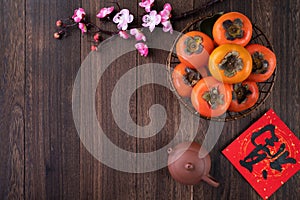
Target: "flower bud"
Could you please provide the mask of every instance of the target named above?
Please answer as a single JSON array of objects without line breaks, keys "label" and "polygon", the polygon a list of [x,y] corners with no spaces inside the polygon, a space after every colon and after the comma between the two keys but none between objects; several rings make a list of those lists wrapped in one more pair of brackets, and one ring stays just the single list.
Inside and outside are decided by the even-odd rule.
[{"label": "flower bud", "polygon": [[60,34],[57,32],[54,33],[54,38],[57,39],[61,39],[61,34]]},{"label": "flower bud", "polygon": [[98,42],[100,39],[100,34],[98,33],[96,33],[93,38],[94,38],[94,41]]},{"label": "flower bud", "polygon": [[58,20],[57,22],[56,20],[56,25],[57,27],[61,27],[63,24],[64,23],[60,20]]},{"label": "flower bud", "polygon": [[91,51],[97,51],[97,46],[93,45],[91,47]]}]

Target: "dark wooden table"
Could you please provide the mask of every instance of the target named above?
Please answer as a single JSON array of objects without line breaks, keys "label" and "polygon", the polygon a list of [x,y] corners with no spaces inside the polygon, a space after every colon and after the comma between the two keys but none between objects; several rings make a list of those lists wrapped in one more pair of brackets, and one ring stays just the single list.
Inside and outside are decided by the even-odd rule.
[{"label": "dark wooden table", "polygon": [[[249,1],[227,0],[208,9],[198,15],[221,11],[239,11],[245,14],[264,31],[272,43],[278,59],[278,74],[274,88],[270,96],[260,108],[246,118],[226,123],[221,136],[211,153],[212,161],[211,174],[222,184],[216,189],[204,183],[191,187],[176,183],[170,176],[166,167],[153,172],[139,174],[122,172],[107,167],[92,156],[81,143],[76,130],[72,114],[72,90],[75,78],[82,62],[90,52],[89,37],[81,37],[79,31],[72,33],[72,36],[60,41],[53,39],[56,19],[72,15],[74,9],[81,6],[85,8],[92,21],[96,22],[95,15],[100,7],[107,5],[104,1],[18,0],[0,0],[0,61],[0,199],[136,199],[260,199],[258,195],[230,163],[221,153],[222,149],[231,142],[244,130],[271,107],[299,138],[300,128],[300,83],[300,0],[277,1],[271,0],[257,0]],[[99,121],[103,129],[114,143],[124,149],[135,152],[150,152],[168,143],[172,138],[172,133],[178,126],[180,113],[178,101],[172,92],[163,87],[152,84],[141,87],[132,97],[130,103],[130,115],[140,125],[149,124],[148,109],[153,103],[158,103],[166,107],[168,113],[168,123],[157,135],[147,139],[140,139],[128,136],[119,129],[113,121],[110,109],[110,96],[117,79],[128,70],[138,65],[154,62],[165,63],[167,52],[152,51],[151,57],[143,58],[132,52],[114,62],[108,70],[108,76],[102,79],[96,95]],[[286,199],[293,200],[300,199],[300,175],[298,172],[269,199]],[[175,15],[199,7],[206,0],[171,0]],[[142,9],[137,6],[138,1],[121,1],[120,6],[129,8],[136,16],[142,15]],[[209,122],[201,118],[196,140],[201,141],[201,131],[206,130]],[[175,30],[181,30],[191,18],[174,23]],[[146,75],[136,72],[136,78],[140,79]],[[165,1],[158,1],[157,8],[162,7]]]}]

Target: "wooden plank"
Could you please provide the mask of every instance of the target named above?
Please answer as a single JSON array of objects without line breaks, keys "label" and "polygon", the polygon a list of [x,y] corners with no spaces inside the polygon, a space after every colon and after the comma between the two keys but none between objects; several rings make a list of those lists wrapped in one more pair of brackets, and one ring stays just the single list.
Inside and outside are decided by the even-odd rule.
[{"label": "wooden plank", "polygon": [[26,84],[25,95],[26,107],[25,116],[26,120],[25,129],[26,133],[25,138],[26,165],[25,184],[25,199],[76,199],[79,195],[79,140],[72,119],[71,105],[72,101],[72,85],[75,78],[76,72],[80,65],[80,52],[79,33],[72,33],[72,37],[67,38],[62,41],[57,41],[52,37],[55,30],[55,21],[59,18],[73,15],[73,9],[79,6],[79,1],[65,2],[67,1],[44,1],[28,0],[26,3]]},{"label": "wooden plank", "polygon": [[[148,138],[139,138],[137,141],[137,151],[141,153],[154,152],[166,146],[174,137],[180,125],[184,126],[184,120],[181,116],[180,105],[175,95],[168,89],[156,84],[161,79],[166,79],[167,75],[166,71],[162,73],[157,71],[153,68],[151,66],[155,67],[156,65],[151,63],[157,63],[165,65],[167,57],[169,52],[154,49],[150,49],[149,57],[145,58],[138,56],[138,65],[146,64],[150,64],[151,69],[147,74],[142,71],[138,71],[137,78],[139,84],[146,79],[150,79],[153,84],[148,84],[137,90],[137,121],[140,126],[145,126],[150,123],[149,108],[154,104],[158,104],[164,107],[166,111],[167,117],[166,123],[160,131],[159,129],[157,134]],[[137,199],[192,199],[191,186],[185,186],[174,181],[169,174],[167,167],[163,167],[165,168],[154,171],[148,173],[138,174],[137,181]],[[173,8],[173,15],[176,16],[183,12],[193,9],[193,1],[186,1],[183,3],[177,0],[170,2]],[[173,23],[175,30],[181,30],[189,20],[184,20]],[[166,1],[155,1],[155,8],[160,11]],[[163,156],[157,153],[155,162],[163,162],[167,165],[167,159],[161,160]],[[148,41],[156,43],[158,41],[164,43],[163,38],[150,38]],[[146,165],[151,165],[153,161],[148,161],[146,160],[144,164],[137,166],[143,169]],[[157,121],[164,120],[157,116],[153,116],[152,120]],[[143,15],[143,11],[139,10],[139,15]],[[167,156],[167,150],[164,155]],[[170,44],[166,44],[166,46],[170,46]]]},{"label": "wooden plank", "polygon": [[[271,36],[272,41],[277,58],[277,77],[275,85],[270,98],[270,104],[276,112],[293,132],[300,138],[300,127],[299,123],[300,117],[299,109],[300,95],[299,85],[300,71],[298,67],[300,63],[298,58],[300,54],[299,45],[299,39],[300,37],[299,32],[300,28],[299,19],[300,0],[292,1],[292,0],[284,2],[270,2],[271,12],[267,19],[268,19],[267,23],[264,23],[265,29]],[[300,176],[299,171],[295,176],[288,181],[278,190],[274,196],[279,199],[299,199],[299,187],[296,186],[300,183],[299,178]],[[280,18],[277,16],[285,16]],[[261,7],[262,11],[265,8]]]},{"label": "wooden plank", "polygon": [[0,51],[0,133],[0,147],[1,145],[0,156],[1,160],[0,165],[0,199],[24,199],[24,114],[24,90],[25,76],[24,72],[25,68],[25,58],[24,54],[25,48],[25,39],[24,35],[25,31],[25,10],[23,1],[16,0],[18,1],[0,1],[0,26],[5,27],[5,31],[1,32],[0,41],[1,46]]},{"label": "wooden plank", "polygon": [[[80,167],[80,199],[96,199],[97,194],[100,198],[101,194],[102,196],[101,192],[103,181],[101,171],[101,165],[99,170],[97,165],[100,165],[94,157],[87,151],[85,146],[80,142],[80,159],[79,163]],[[95,15],[99,7],[100,9],[100,1],[83,1],[81,6],[85,9],[90,21],[91,20],[94,24],[96,19]],[[86,36],[81,37],[81,47],[80,45],[81,50],[80,55],[81,55],[81,59],[83,62],[85,58],[90,52],[91,41],[89,42],[93,36]],[[81,79],[88,78],[86,77],[82,77]]]},{"label": "wooden plank", "polygon": [[[108,167],[96,159],[87,150],[81,143],[80,152],[80,199],[136,199],[136,174],[122,172]],[[135,52],[124,55],[116,59],[107,69],[99,81],[95,99],[96,99],[96,110],[99,124],[108,138],[117,146],[125,150],[132,152],[136,152],[136,139],[119,129],[114,120],[111,108],[111,95],[116,84],[122,76],[136,65],[136,61]],[[96,17],[97,12],[103,7],[113,5],[117,8],[116,4],[103,1],[98,1],[86,2],[84,1],[82,5],[86,10],[91,21],[99,25],[100,23]],[[90,52],[91,37],[85,37],[82,39],[81,52],[81,56],[83,60]],[[133,15],[136,16],[137,10],[136,1],[118,1],[121,8],[128,8]],[[135,112],[136,102],[135,97],[132,97],[130,103],[130,110],[131,118],[136,122],[136,110]],[[109,24],[102,24],[102,28],[113,31],[116,31],[116,25],[107,23]],[[112,48],[124,49],[123,44],[117,44],[112,41]],[[117,154],[111,152],[111,160],[118,159]],[[97,60],[92,60],[90,64],[100,65]],[[125,89],[120,95],[120,96],[128,94],[128,90]],[[127,110],[119,110],[117,114],[122,115]],[[137,79],[135,74],[131,76],[133,80]],[[104,146],[102,151],[106,151]]]}]

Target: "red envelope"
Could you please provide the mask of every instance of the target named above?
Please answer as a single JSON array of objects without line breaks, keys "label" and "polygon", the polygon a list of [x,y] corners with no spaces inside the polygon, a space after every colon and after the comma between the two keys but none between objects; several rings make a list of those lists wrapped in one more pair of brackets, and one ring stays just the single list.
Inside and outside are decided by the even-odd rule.
[{"label": "red envelope", "polygon": [[227,158],[244,177],[263,199],[267,199],[291,177],[300,170],[300,156],[299,152],[300,148],[300,141],[276,114],[272,109],[271,109],[252,125],[229,145],[222,152]]}]

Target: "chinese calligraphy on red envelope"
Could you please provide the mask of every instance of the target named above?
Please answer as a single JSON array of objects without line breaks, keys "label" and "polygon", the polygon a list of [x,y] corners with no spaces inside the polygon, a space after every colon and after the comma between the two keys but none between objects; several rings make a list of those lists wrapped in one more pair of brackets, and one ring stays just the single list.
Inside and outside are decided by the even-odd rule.
[{"label": "chinese calligraphy on red envelope", "polygon": [[267,199],[291,177],[300,170],[300,141],[276,114],[273,110],[269,110],[266,114],[256,122],[227,147],[222,152],[251,185],[263,199]]}]

